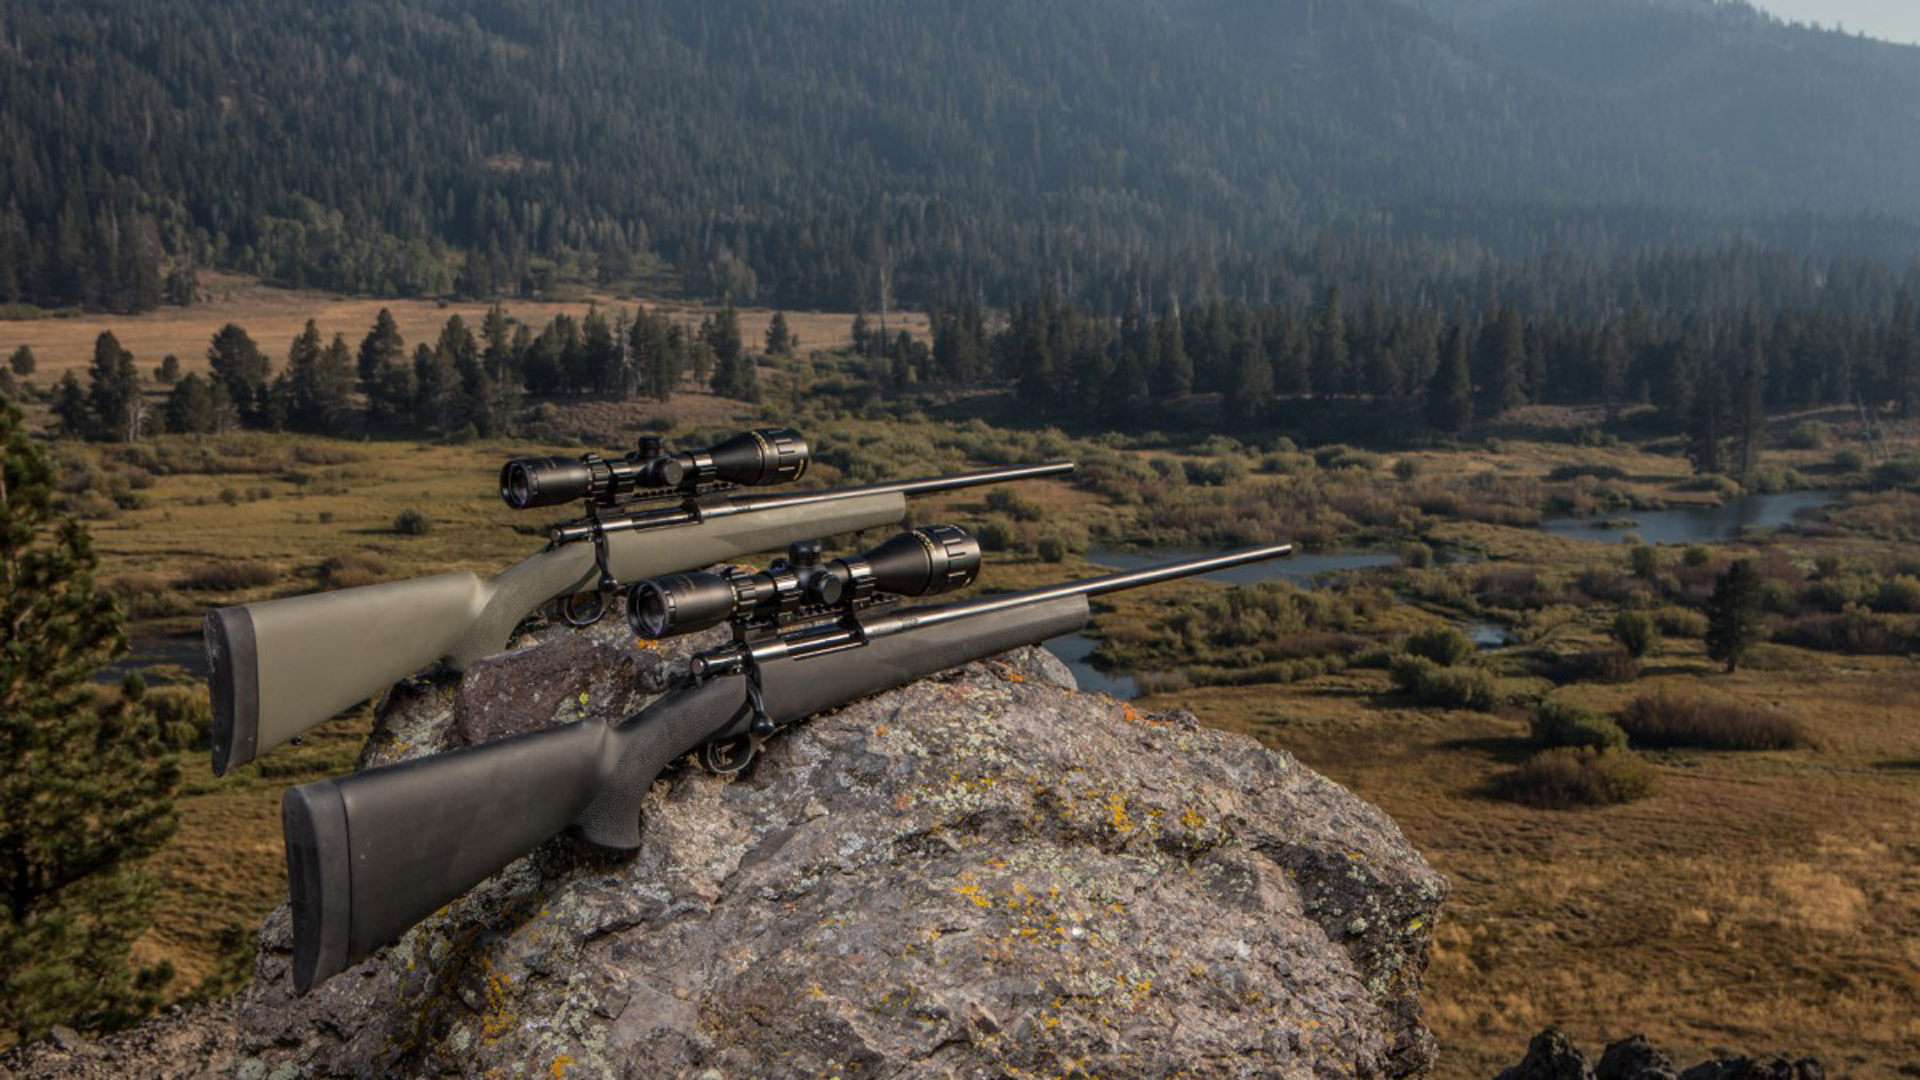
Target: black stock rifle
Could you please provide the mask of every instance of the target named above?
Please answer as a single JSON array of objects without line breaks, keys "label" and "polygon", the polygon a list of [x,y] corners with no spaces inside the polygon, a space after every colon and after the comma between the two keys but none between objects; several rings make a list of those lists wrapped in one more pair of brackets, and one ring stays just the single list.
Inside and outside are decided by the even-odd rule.
[{"label": "black stock rifle", "polygon": [[662,637],[732,622],[733,641],[693,657],[680,686],[625,720],[587,719],[291,789],[282,802],[294,928],[293,982],[299,994],[364,958],[537,845],[565,830],[603,847],[630,851],[640,846],[640,800],[665,769],[690,752],[715,771],[738,772],[779,727],[937,672],[1085,628],[1090,598],[1290,554],[1291,544],[1271,545],[1004,595],[935,605],[901,606],[898,598],[950,591],[973,582],[980,560],[978,544],[962,530],[938,525],[896,536],[863,556],[822,562],[816,545],[799,546],[764,573],[683,574],[641,583],[629,590],[629,620],[642,637]]},{"label": "black stock rifle", "polygon": [[500,474],[500,496],[516,510],[586,501],[586,514],[550,528],[546,547],[490,579],[464,571],[239,605],[209,612],[204,625],[212,705],[212,768],[217,775],[242,765],[436,661],[453,672],[504,649],[522,620],[554,600],[563,619],[578,626],[599,619],[621,584],[843,533],[900,524],[911,496],[1066,473],[1072,462],[1029,465],[834,490],[759,495],[738,489],[797,481],[811,460],[806,441],[791,429],[769,428],[742,433],[705,450],[668,453],[659,437],[642,439],[639,450],[613,461],[595,456],[515,459]]}]

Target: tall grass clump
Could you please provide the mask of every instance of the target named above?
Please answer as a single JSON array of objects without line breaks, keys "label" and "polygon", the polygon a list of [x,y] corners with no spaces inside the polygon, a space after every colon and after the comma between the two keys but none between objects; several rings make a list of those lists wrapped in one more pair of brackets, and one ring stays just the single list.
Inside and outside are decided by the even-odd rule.
[{"label": "tall grass clump", "polygon": [[431,520],[419,510],[410,508],[401,512],[393,521],[392,528],[395,533],[404,536],[423,536],[431,531]]},{"label": "tall grass clump", "polygon": [[339,589],[363,586],[375,583],[382,579],[387,571],[387,564],[379,556],[365,552],[345,552],[330,557],[321,564],[319,571],[320,582],[325,589]]},{"label": "tall grass clump", "polygon": [[274,583],[280,577],[280,569],[272,563],[256,560],[234,560],[200,565],[187,572],[177,583],[178,587],[186,590],[223,592],[260,587]]},{"label": "tall grass clump", "polygon": [[1651,795],[1656,783],[1655,769],[1628,751],[1561,747],[1539,752],[1497,782],[1498,793],[1514,801],[1539,808],[1558,809],[1622,804]]},{"label": "tall grass clump", "polygon": [[1636,697],[1619,715],[1618,724],[1633,745],[1644,748],[1683,748],[1737,750],[1790,749],[1810,745],[1803,728],[1792,719],[1770,711],[1730,700],[1685,696],[1663,691]]}]

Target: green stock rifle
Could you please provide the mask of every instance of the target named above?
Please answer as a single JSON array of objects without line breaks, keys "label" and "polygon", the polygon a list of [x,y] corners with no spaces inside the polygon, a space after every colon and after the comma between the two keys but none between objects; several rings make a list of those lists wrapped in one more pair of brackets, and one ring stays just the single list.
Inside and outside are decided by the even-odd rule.
[{"label": "green stock rifle", "polygon": [[940,477],[822,491],[756,494],[737,489],[798,480],[810,460],[806,442],[790,429],[761,429],[736,436],[706,450],[666,454],[658,438],[643,439],[640,450],[614,462],[593,456],[508,461],[501,473],[501,497],[518,510],[587,500],[587,514],[551,528],[547,547],[490,579],[465,571],[245,604],[212,611],[204,624],[213,712],[211,764],[216,775],[242,765],[436,661],[455,672],[504,648],[523,619],[556,600],[563,618],[578,626],[600,618],[620,584],[785,547],[792,543],[901,523],[910,497],[1070,472],[1072,462],[1007,467]]}]

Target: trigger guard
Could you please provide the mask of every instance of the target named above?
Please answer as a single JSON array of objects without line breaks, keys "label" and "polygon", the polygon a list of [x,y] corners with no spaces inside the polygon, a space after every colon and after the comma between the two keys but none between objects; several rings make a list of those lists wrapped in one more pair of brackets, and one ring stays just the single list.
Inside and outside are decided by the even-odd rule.
[{"label": "trigger guard", "polygon": [[702,767],[711,774],[730,777],[738,775],[753,763],[759,752],[753,739],[746,737],[732,739],[716,740],[705,744],[696,751],[696,757]]},{"label": "trigger guard", "polygon": [[[561,600],[559,604],[559,613],[563,622],[574,628],[584,628],[596,624],[606,613],[608,606],[607,595],[598,589],[573,594]],[[592,604],[591,608],[587,608],[582,598],[591,598]],[[589,610],[591,614],[585,614]]]}]

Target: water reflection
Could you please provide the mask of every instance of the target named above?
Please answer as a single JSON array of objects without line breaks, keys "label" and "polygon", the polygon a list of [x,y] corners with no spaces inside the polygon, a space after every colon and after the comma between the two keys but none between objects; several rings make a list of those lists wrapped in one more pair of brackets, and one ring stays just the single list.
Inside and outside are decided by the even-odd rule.
[{"label": "water reflection", "polygon": [[1737,538],[1748,529],[1774,529],[1789,523],[1799,513],[1833,504],[1839,496],[1836,492],[1804,491],[1742,497],[1717,507],[1686,507],[1630,513],[1633,524],[1617,529],[1607,528],[1603,519],[1552,516],[1542,521],[1542,529],[1556,535],[1599,542],[1623,542],[1629,532],[1647,543],[1684,545],[1721,542]]}]

